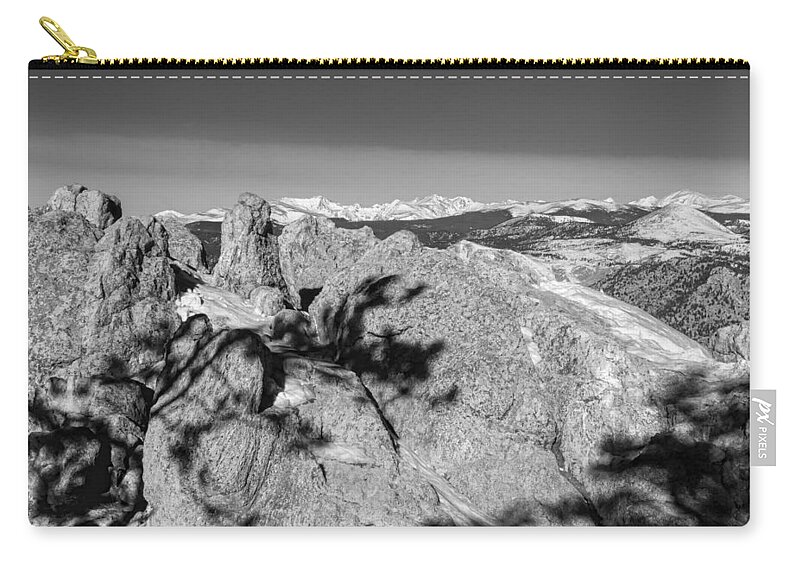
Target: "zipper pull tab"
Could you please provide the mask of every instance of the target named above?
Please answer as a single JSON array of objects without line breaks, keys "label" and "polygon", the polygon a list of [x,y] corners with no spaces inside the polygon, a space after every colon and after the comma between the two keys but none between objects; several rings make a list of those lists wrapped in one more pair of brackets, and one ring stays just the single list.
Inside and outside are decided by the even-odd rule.
[{"label": "zipper pull tab", "polygon": [[99,62],[95,51],[89,48],[76,45],[62,28],[55,21],[48,17],[41,17],[38,22],[47,32],[64,50],[63,55],[56,55],[46,56],[41,59],[44,61],[53,61],[61,63],[65,62],[69,63],[98,64]]}]

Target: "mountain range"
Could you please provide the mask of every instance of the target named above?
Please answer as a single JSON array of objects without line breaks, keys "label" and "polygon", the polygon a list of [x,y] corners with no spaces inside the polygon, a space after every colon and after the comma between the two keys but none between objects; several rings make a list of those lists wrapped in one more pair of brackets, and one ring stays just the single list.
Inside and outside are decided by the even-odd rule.
[{"label": "mountain range", "polygon": [[[434,219],[459,215],[471,212],[506,211],[514,218],[532,213],[569,216],[577,214],[584,218],[588,213],[607,219],[606,223],[627,222],[630,218],[674,204],[679,204],[712,213],[725,214],[749,214],[750,208],[749,200],[733,195],[713,197],[688,190],[680,190],[661,199],[651,196],[625,204],[615,202],[612,198],[598,200],[581,198],[553,201],[522,201],[510,200],[486,203],[478,202],[466,197],[449,198],[436,195],[405,201],[395,200],[391,202],[369,206],[339,204],[321,196],[309,198],[283,198],[271,203],[273,221],[285,226],[307,214],[353,221],[416,220]],[[185,224],[195,222],[221,222],[228,210],[224,208],[214,208],[202,213],[185,214],[172,210],[159,212],[155,217],[175,219]]]}]

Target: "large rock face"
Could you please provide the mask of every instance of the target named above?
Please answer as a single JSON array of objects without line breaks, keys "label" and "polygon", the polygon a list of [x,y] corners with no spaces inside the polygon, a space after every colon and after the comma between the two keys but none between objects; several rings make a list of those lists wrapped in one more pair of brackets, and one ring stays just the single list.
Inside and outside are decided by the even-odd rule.
[{"label": "large rock face", "polygon": [[180,323],[173,306],[175,295],[175,278],[167,258],[158,243],[139,220],[125,216],[102,234],[79,214],[55,210],[41,214],[29,213],[29,362],[31,378],[53,375],[62,377],[104,375],[122,377],[140,374],[160,359],[163,346]]},{"label": "large rock face", "polygon": [[48,207],[52,210],[58,210],[78,213],[95,226],[102,230],[108,227],[121,217],[122,212],[120,200],[115,196],[106,194],[96,190],[91,190],[79,184],[73,184],[57,189],[48,202]]},{"label": "large rock face", "polygon": [[337,228],[330,219],[313,216],[305,216],[284,228],[278,240],[282,273],[287,285],[293,304],[298,308],[307,308],[314,295],[322,288],[329,277],[352,265],[367,251],[379,242],[370,228],[366,226],[356,230]]},{"label": "large rock face", "polygon": [[206,256],[203,244],[198,238],[181,223],[173,219],[168,218],[161,221],[167,232],[168,236],[168,249],[170,257],[187,265],[193,269],[200,271],[207,271]]},{"label": "large rock face", "polygon": [[214,270],[214,284],[247,297],[251,290],[260,285],[275,286],[285,291],[285,284],[281,275],[277,239],[272,232],[272,224],[270,218],[270,206],[265,200],[251,193],[243,193],[232,210],[227,213],[222,225],[221,254]]},{"label": "large rock face", "polygon": [[[353,267],[331,278],[310,309],[321,337],[335,347],[340,362],[359,374],[402,443],[424,459],[493,522],[545,524],[734,524],[746,521],[746,443],[741,432],[746,420],[746,383],[725,383],[713,377],[713,363],[699,346],[635,308],[578,287],[567,294],[554,285],[548,269],[517,253],[460,246],[444,252],[422,248],[412,233],[398,232],[365,254]],[[625,338],[625,319],[633,316],[637,327]],[[580,294],[606,303],[595,307],[580,302]],[[671,349],[674,353],[655,362],[646,357]],[[681,346],[687,347],[687,361],[680,362]],[[701,405],[714,397],[719,405]],[[709,435],[708,424],[720,427]]]},{"label": "large rock face", "polygon": [[[168,348],[165,367],[159,378],[145,446],[145,495],[152,508],[151,525],[326,525],[411,524],[425,520],[423,505],[433,512],[435,497],[411,475],[401,478],[388,436],[363,393],[363,388],[353,376],[323,377],[310,361],[294,358],[286,362],[268,351],[256,333],[238,330],[213,333],[204,314],[187,319]],[[276,406],[276,397],[287,389],[291,397],[284,395]],[[305,394],[299,409],[296,395]]]},{"label": "large rock face", "polygon": [[175,278],[167,257],[139,220],[125,217],[108,229],[95,248],[95,254],[89,267],[86,287],[89,296],[84,312],[86,318],[83,339],[84,356],[81,369],[83,375],[110,374],[122,377],[140,374],[161,359],[164,345],[180,323],[172,304],[175,298]]},{"label": "large rock face", "polygon": [[72,365],[81,356],[84,321],[81,309],[86,306],[89,296],[86,286],[89,275],[89,267],[95,252],[95,247],[102,233],[81,215],[56,210],[42,214],[28,213],[28,274],[29,290],[28,305],[29,375],[34,378],[53,374]]}]

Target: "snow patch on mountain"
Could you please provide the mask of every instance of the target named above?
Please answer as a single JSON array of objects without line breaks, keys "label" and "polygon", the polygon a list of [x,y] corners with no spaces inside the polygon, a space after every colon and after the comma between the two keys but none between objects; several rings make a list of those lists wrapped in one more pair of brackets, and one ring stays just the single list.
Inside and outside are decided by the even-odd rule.
[{"label": "snow patch on mountain", "polygon": [[[558,280],[548,264],[521,253],[487,247],[467,241],[461,241],[449,249],[466,263],[479,263],[483,260],[489,260],[497,266],[507,268],[515,273],[527,275],[534,288],[556,296],[562,310],[572,314],[579,320],[590,319],[626,348],[629,353],[659,365],[670,365],[691,363],[710,365],[713,360],[709,352],[696,342],[642,310],[603,293],[576,283]],[[505,282],[512,283],[514,279],[506,278]],[[503,279],[504,275],[498,275],[497,279]]]},{"label": "snow patch on mountain", "polygon": [[699,344],[640,309],[592,289],[574,283],[554,281],[543,281],[540,287],[570,302],[583,319],[590,316],[596,319],[607,333],[625,347],[629,353],[654,363],[665,365],[681,362],[708,363],[712,360],[710,353]]}]

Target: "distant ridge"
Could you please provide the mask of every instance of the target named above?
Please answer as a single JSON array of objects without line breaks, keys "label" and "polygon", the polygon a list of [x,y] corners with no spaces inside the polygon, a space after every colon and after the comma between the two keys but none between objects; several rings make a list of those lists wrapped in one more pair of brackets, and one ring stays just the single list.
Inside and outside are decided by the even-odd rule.
[{"label": "distant ridge", "polygon": [[699,210],[681,203],[676,202],[659,209],[629,224],[625,229],[625,234],[642,239],[652,239],[664,242],[685,241],[712,242],[729,242],[740,241],[742,238]]}]

